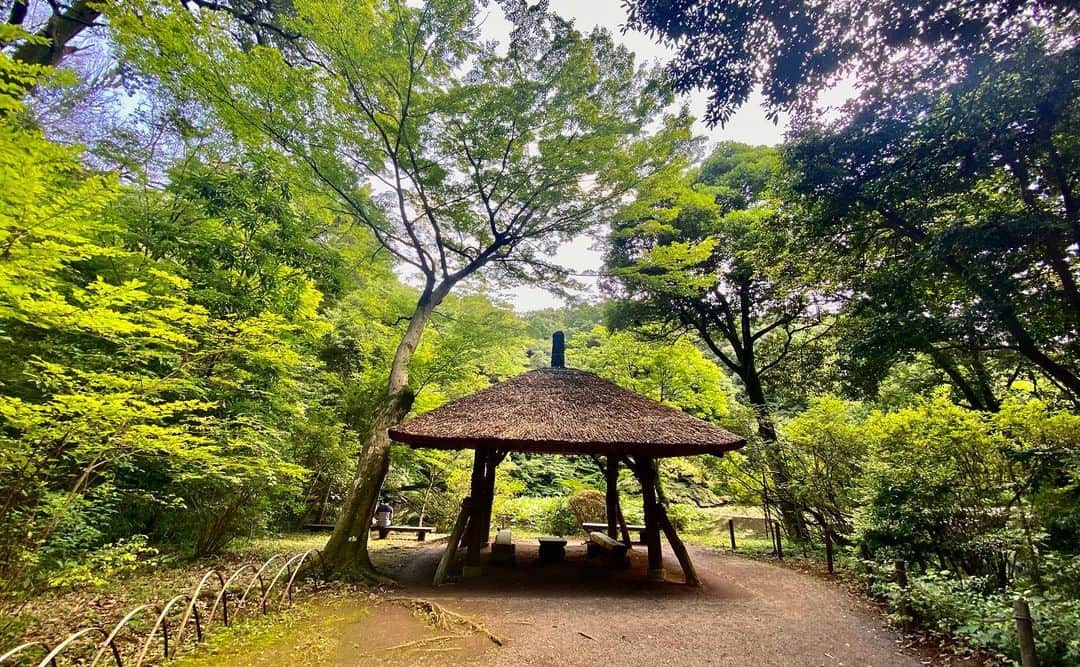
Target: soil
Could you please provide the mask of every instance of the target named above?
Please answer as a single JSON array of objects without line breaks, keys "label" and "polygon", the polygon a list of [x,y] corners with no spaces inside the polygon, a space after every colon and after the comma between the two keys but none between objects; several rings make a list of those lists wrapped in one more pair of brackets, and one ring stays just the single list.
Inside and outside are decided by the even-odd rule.
[{"label": "soil", "polygon": [[879,609],[834,581],[779,565],[702,547],[690,548],[702,587],[686,587],[672,553],[665,551],[666,582],[647,582],[644,547],[634,548],[629,568],[613,570],[586,558],[583,544],[571,539],[564,562],[545,564],[538,562],[536,540],[518,539],[515,566],[485,566],[483,576],[435,587],[430,584],[445,542],[382,545],[373,555],[381,570],[401,582],[393,591],[374,593],[347,587],[324,589],[277,613],[255,619],[255,624],[227,630],[179,662],[188,667],[207,665],[635,665],[703,665],[864,666],[969,665],[910,645],[886,623]]},{"label": "soil", "polygon": [[685,587],[673,555],[666,552],[667,582],[646,582],[643,549],[634,549],[631,567],[617,572],[587,563],[582,545],[568,545],[566,562],[540,565],[533,545],[518,543],[518,563],[511,567],[486,567],[483,576],[435,588],[429,585],[442,550],[437,543],[383,563],[404,586],[397,594],[427,599],[477,620],[506,642],[501,648],[490,644],[474,654],[457,656],[464,664],[565,665],[863,665],[907,667],[926,664],[907,650],[901,637],[885,625],[883,617],[872,606],[833,584],[779,566],[706,549],[691,549],[702,587]]}]

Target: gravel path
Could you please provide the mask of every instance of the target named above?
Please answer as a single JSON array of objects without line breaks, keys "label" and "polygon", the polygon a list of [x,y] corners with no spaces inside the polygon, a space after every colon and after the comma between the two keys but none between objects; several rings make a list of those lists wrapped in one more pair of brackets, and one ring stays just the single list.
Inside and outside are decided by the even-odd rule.
[{"label": "gravel path", "polygon": [[576,546],[565,565],[538,565],[528,545],[519,545],[519,565],[505,569],[489,568],[484,577],[435,589],[427,585],[441,552],[440,545],[431,545],[397,561],[395,576],[406,583],[404,594],[429,599],[484,622],[495,634],[506,639],[506,645],[463,657],[468,664],[531,665],[826,665],[910,667],[921,664],[917,658],[900,650],[896,633],[885,627],[881,616],[873,608],[830,583],[779,566],[703,549],[692,550],[703,588],[694,590],[677,583],[681,578],[673,557],[665,554],[669,582],[648,584],[641,577],[643,554],[636,550],[632,569],[617,573],[585,566]]}]

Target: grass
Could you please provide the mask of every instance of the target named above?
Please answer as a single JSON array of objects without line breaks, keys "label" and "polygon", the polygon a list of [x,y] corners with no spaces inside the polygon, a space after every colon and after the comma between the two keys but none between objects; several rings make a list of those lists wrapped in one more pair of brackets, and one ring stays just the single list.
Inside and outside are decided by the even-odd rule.
[{"label": "grass", "polygon": [[208,667],[225,663],[252,665],[320,664],[328,662],[337,640],[333,629],[345,624],[356,622],[370,615],[373,606],[364,596],[357,600],[355,590],[338,588],[330,601],[326,590],[316,598],[304,600],[273,614],[254,616],[227,628],[220,628],[211,633],[202,644],[187,644],[182,654],[174,664],[178,667]]},{"label": "grass", "polygon": [[[18,611],[18,617],[8,616],[0,626],[9,630],[0,635],[0,652],[23,642],[39,641],[49,646],[57,644],[70,634],[85,627],[97,626],[110,630],[131,609],[146,603],[161,604],[178,594],[190,592],[207,570],[217,569],[227,576],[244,564],[259,565],[276,553],[291,555],[324,546],[327,538],[325,534],[297,533],[271,537],[234,540],[221,555],[199,559],[174,555],[157,558],[145,567],[102,586],[54,589],[31,598]],[[134,632],[123,632],[122,637],[130,644],[150,630],[157,615],[148,611],[134,620],[130,627]],[[215,633],[220,626],[220,611],[211,624]],[[385,548],[388,544],[373,544],[373,550]],[[216,593],[216,582],[211,582],[208,587]],[[242,576],[240,580],[246,583],[248,577]],[[280,581],[275,588],[284,586]]]}]

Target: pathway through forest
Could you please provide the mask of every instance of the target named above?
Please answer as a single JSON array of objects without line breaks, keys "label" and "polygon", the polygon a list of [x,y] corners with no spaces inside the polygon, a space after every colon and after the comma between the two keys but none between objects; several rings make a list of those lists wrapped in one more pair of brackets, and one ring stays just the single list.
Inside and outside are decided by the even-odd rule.
[{"label": "pathway through forest", "polygon": [[477,619],[506,641],[503,647],[460,656],[466,664],[561,665],[836,665],[917,666],[921,660],[901,650],[898,634],[884,626],[882,615],[867,604],[828,582],[779,566],[701,548],[692,551],[704,587],[694,590],[672,582],[681,578],[673,557],[668,553],[669,583],[644,583],[635,569],[621,574],[584,566],[576,552],[566,564],[551,566],[534,563],[529,545],[519,545],[522,563],[513,568],[492,568],[483,578],[432,589],[427,583],[443,549],[435,544],[386,563],[406,586],[401,594],[424,598]]}]

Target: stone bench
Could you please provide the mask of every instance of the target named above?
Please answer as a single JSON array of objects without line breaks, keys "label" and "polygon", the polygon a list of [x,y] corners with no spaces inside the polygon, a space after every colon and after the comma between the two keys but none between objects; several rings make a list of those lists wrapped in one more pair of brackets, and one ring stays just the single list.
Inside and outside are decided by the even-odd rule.
[{"label": "stone bench", "polygon": [[495,565],[513,565],[516,561],[516,548],[512,541],[511,533],[510,529],[502,529],[497,532],[496,538],[491,547],[491,563]]},{"label": "stone bench", "polygon": [[555,562],[565,560],[565,547],[567,542],[564,538],[546,537],[538,538],[539,546],[538,555],[540,562]]},{"label": "stone bench", "polygon": [[626,567],[628,560],[627,554],[628,550],[627,545],[613,539],[603,532],[595,531],[589,534],[589,541],[587,545],[587,555],[591,557],[602,557],[610,567]]}]

